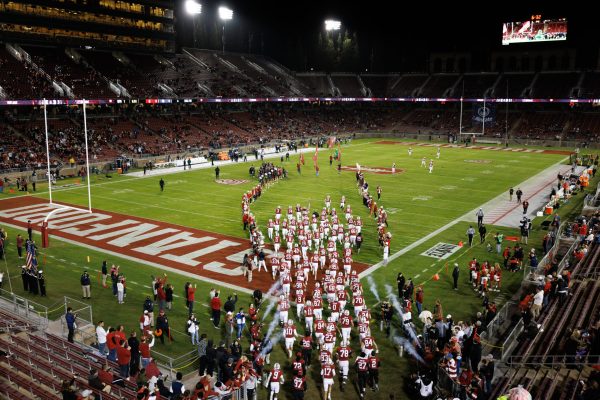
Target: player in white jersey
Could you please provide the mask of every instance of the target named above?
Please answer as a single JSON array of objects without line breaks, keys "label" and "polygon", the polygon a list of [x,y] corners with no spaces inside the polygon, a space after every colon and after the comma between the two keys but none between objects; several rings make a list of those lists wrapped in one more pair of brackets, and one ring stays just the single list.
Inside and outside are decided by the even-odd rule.
[{"label": "player in white jersey", "polygon": [[426,157],[423,157],[421,161],[421,167],[426,167]]},{"label": "player in white jersey", "polygon": [[395,174],[396,170],[396,165],[394,162],[392,165],[392,174]]},{"label": "player in white jersey", "polygon": [[432,173],[434,165],[433,160],[432,158],[429,163],[429,173]]},{"label": "player in white jersey", "polygon": [[437,151],[436,156],[438,160],[440,157],[441,150],[440,146],[437,147]]},{"label": "player in white jersey", "polygon": [[413,153],[412,147],[409,147],[408,150],[408,155],[411,156],[412,156],[412,151]]}]

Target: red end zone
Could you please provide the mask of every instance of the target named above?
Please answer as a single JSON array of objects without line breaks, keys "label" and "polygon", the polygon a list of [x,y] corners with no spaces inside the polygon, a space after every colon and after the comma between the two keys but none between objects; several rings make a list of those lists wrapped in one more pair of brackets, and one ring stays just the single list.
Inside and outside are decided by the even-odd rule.
[{"label": "red end zone", "polygon": [[[94,209],[92,214],[81,210],[64,208],[52,215],[49,221],[49,231],[50,235],[106,253],[164,269],[180,271],[202,280],[221,285],[234,286],[250,291],[258,288],[265,293],[272,285],[271,275],[264,272],[254,272],[252,282],[248,283],[246,278],[242,276],[241,265],[244,254],[251,251],[248,240],[214,233],[169,223]],[[35,230],[39,230],[41,223],[51,211],[62,208],[60,204],[50,204],[45,200],[33,197],[19,197],[1,201],[0,222],[26,229],[28,220],[32,221]],[[358,263],[352,264],[359,273],[366,269],[369,265]]]}]

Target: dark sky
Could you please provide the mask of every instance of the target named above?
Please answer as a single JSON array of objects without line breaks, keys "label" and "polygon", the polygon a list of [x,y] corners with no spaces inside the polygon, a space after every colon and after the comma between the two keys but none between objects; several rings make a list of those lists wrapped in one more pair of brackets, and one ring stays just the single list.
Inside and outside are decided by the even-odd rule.
[{"label": "dark sky", "polygon": [[[567,17],[569,25],[568,47],[591,46],[598,49],[599,35],[593,32],[595,14],[589,10],[589,3],[566,2],[558,6],[551,3],[509,1],[502,2],[468,1],[437,2],[418,0],[413,2],[399,1],[272,1],[226,0],[222,2],[197,0],[203,5],[202,21],[216,17],[218,5],[226,5],[234,10],[234,20],[230,22],[232,33],[231,45],[241,51],[248,47],[246,38],[249,31],[263,36],[263,49],[266,54],[280,60],[290,51],[289,47],[303,42],[308,48],[311,36],[323,29],[323,21],[328,18],[339,19],[345,28],[357,33],[362,56],[367,58],[371,51],[386,54],[378,58],[387,60],[388,69],[405,57],[437,51],[462,51],[485,52],[502,48],[501,43],[502,22],[528,20],[532,14],[541,14],[545,18]],[[180,38],[182,44],[189,45],[189,17],[179,15],[183,21]]]}]

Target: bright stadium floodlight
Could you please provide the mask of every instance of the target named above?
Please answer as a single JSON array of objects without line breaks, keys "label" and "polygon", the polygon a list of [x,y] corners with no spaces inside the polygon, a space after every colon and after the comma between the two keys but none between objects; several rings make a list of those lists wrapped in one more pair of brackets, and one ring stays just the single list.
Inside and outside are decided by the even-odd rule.
[{"label": "bright stadium floodlight", "polygon": [[202,9],[202,5],[193,0],[187,0],[185,3],[185,8],[187,13],[191,15],[196,15],[201,14]]},{"label": "bright stadium floodlight", "polygon": [[341,23],[340,21],[332,20],[326,20],[325,23],[325,27],[326,31],[335,31],[340,29],[341,27]]},{"label": "bright stadium floodlight", "polygon": [[231,20],[233,17],[233,10],[230,9],[226,7],[221,6],[218,10],[220,19],[225,20],[223,21]]}]

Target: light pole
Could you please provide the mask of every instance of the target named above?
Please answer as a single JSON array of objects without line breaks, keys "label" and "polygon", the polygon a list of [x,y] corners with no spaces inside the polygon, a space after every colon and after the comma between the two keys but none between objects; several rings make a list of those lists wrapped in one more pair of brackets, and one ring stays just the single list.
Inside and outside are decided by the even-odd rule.
[{"label": "light pole", "polygon": [[188,14],[192,16],[193,30],[193,39],[194,47],[197,47],[197,34],[196,30],[197,20],[196,16],[202,13],[202,5],[194,0],[186,0],[185,5],[185,9]]},{"label": "light pole", "polygon": [[337,20],[333,20],[329,19],[331,20],[325,20],[325,29],[327,33],[331,32],[332,46],[334,54],[333,66],[334,65],[338,62],[338,50],[336,47],[335,32],[340,30],[341,26],[341,22]]},{"label": "light pole", "polygon": [[233,17],[233,10],[230,9],[226,7],[221,6],[218,10],[220,19],[223,20],[222,37],[222,51],[224,54],[225,50],[225,27],[226,21],[231,20]]}]

